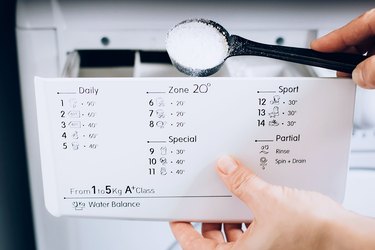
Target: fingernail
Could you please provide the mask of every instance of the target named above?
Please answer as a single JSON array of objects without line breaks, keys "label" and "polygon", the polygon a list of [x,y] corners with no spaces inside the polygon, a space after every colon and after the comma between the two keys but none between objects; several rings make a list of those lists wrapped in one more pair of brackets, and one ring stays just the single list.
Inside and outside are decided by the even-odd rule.
[{"label": "fingernail", "polygon": [[225,156],[227,155],[223,156],[218,160],[218,167],[221,172],[226,175],[231,173],[237,168],[237,164],[234,160],[234,159],[229,156]]},{"label": "fingernail", "polygon": [[352,73],[352,77],[353,81],[357,83],[358,84],[363,82],[362,75],[362,73],[358,67],[354,69]]}]

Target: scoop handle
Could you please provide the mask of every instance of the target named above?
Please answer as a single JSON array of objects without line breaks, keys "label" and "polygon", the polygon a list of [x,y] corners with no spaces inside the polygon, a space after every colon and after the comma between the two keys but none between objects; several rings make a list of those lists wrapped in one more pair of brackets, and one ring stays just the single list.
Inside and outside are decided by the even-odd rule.
[{"label": "scoop handle", "polygon": [[272,58],[287,61],[335,70],[348,73],[351,73],[357,65],[368,57],[363,55],[343,53],[325,53],[303,48],[299,48],[275,45],[271,45],[259,43],[234,35],[229,36],[229,53],[228,57],[244,55],[252,55]]}]

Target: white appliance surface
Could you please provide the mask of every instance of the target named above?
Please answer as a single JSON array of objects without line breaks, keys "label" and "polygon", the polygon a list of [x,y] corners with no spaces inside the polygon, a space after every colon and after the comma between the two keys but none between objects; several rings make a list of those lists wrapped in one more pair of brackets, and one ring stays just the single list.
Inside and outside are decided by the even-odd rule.
[{"label": "white appliance surface", "polygon": [[[304,47],[308,47],[311,40],[348,22],[373,6],[372,1],[241,1],[194,1],[148,1],[144,0],[134,1],[108,0],[110,1],[75,0],[19,0],[17,6],[17,40],[23,109],[31,191],[37,246],[39,250],[93,250],[110,249],[114,250],[131,249],[176,249],[177,245],[166,222],[134,221],[123,220],[56,217],[52,216],[45,207],[38,135],[34,81],[34,76],[51,77],[61,77],[69,52],[86,50],[99,51],[115,50],[136,52],[134,63],[125,67],[80,67],[79,77],[109,77],[113,76],[130,77],[174,77],[181,76],[170,64],[143,61],[139,52],[165,51],[164,42],[166,31],[177,23],[187,18],[198,17],[210,18],[224,25],[231,33],[240,35],[259,42]],[[375,156],[374,91],[358,89],[357,94],[355,118],[350,158],[350,169],[344,206],[361,214],[375,216],[375,206],[372,201],[375,179]],[[215,76],[258,77],[288,77],[335,76],[335,72],[255,57],[251,58],[230,58]]]}]

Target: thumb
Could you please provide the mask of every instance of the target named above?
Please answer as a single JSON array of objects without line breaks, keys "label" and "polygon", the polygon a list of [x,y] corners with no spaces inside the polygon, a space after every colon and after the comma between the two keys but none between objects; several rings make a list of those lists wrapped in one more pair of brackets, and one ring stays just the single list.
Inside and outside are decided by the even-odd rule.
[{"label": "thumb", "polygon": [[359,64],[357,66],[353,72],[352,73],[352,77],[354,82],[355,82],[360,86],[364,88],[370,89],[374,89],[375,87],[375,56],[371,56]]},{"label": "thumb", "polygon": [[254,174],[250,169],[245,167],[234,159],[228,156],[223,156],[218,160],[217,165],[217,171],[219,175],[229,190],[240,199],[256,214],[259,207],[264,206],[267,199],[271,194],[271,190],[273,186],[264,181]]}]

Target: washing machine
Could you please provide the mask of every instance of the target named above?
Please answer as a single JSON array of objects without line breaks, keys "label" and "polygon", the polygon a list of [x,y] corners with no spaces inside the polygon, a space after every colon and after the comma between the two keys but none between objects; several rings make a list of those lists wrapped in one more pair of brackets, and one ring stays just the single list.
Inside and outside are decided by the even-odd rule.
[{"label": "washing machine", "polygon": [[[199,17],[215,20],[222,24],[234,33],[259,42],[300,47],[308,47],[311,40],[345,24],[360,14],[373,7],[373,3],[365,1],[350,2],[346,1],[229,1],[149,1],[145,0],[133,1],[111,0],[107,1],[71,0],[19,0],[17,6],[17,16],[16,25],[18,55],[28,166],[37,249],[44,250],[155,249],[178,249],[167,222],[131,221],[87,218],[53,217],[46,209],[44,202],[37,122],[34,82],[34,77],[57,77],[68,76],[68,73],[82,77],[182,77],[170,63],[165,48],[165,36],[167,31],[177,23],[188,18]],[[355,123],[352,138],[352,146],[346,196],[344,203],[346,208],[367,216],[375,216],[375,200],[373,196],[375,189],[375,104],[375,95],[373,91],[358,89],[357,96]],[[222,70],[215,76],[258,77],[289,77],[334,76],[335,72],[269,59],[268,58],[232,58],[227,61]],[[78,72],[72,72],[71,68],[75,69],[74,64],[79,64]]]}]

